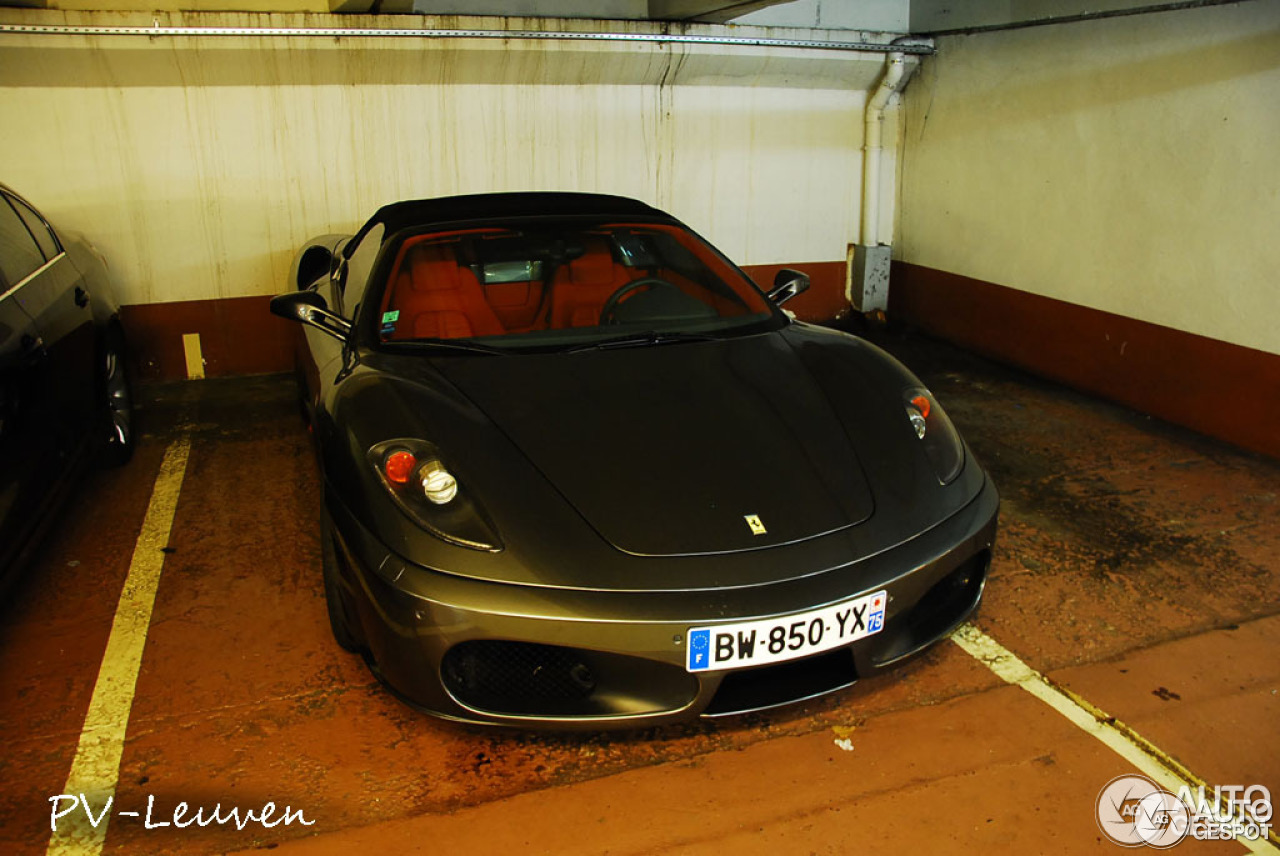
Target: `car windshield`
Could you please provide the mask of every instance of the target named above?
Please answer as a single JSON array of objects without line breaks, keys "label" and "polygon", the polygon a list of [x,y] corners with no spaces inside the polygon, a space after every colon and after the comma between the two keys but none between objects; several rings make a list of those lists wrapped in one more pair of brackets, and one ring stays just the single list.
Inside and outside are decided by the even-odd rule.
[{"label": "car windshield", "polygon": [[684,228],[670,223],[622,222],[551,224],[541,221],[531,226],[471,229],[410,235],[399,241],[380,302],[379,339],[383,344],[448,342],[453,345],[480,344],[475,352],[561,346],[571,349],[601,345],[654,344],[727,335],[746,330],[776,317],[770,304],[757,288],[710,246]]}]

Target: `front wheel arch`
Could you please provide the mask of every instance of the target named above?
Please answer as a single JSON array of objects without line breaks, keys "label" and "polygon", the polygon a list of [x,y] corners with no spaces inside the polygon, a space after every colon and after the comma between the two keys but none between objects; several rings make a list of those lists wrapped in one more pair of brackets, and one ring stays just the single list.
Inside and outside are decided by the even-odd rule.
[{"label": "front wheel arch", "polygon": [[136,445],[137,432],[134,417],[134,394],[128,366],[128,349],[123,327],[114,316],[102,330],[96,355],[96,393],[100,410],[100,425],[95,439],[99,445],[99,460],[106,466],[121,466],[132,458]]}]

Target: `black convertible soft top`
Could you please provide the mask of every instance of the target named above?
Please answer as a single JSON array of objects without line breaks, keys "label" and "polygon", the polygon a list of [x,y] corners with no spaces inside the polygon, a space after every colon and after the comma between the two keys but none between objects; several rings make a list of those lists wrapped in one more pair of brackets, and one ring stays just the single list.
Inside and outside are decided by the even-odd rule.
[{"label": "black convertible soft top", "polygon": [[464,195],[398,202],[387,205],[378,210],[369,223],[385,223],[388,237],[406,228],[480,220],[495,220],[531,216],[609,215],[653,217],[671,219],[669,214],[634,199],[613,195],[569,192],[508,192]]}]

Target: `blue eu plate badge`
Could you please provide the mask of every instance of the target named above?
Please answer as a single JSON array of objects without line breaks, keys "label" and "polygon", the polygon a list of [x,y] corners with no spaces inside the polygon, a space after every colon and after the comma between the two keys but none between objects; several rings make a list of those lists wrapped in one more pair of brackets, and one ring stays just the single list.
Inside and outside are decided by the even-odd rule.
[{"label": "blue eu plate badge", "polygon": [[698,629],[689,633],[689,660],[688,671],[706,670],[710,664],[710,629]]}]

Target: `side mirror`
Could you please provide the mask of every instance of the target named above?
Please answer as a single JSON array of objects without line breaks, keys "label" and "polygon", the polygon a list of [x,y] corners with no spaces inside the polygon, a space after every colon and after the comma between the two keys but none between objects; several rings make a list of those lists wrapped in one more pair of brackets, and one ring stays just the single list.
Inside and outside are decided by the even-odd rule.
[{"label": "side mirror", "polygon": [[270,309],[272,313],[284,318],[313,326],[344,342],[350,336],[353,326],[351,322],[328,310],[326,302],[322,296],[313,291],[300,291],[275,296],[270,302]]},{"label": "side mirror", "polygon": [[766,295],[773,303],[780,305],[808,289],[810,285],[810,279],[808,275],[792,269],[782,269],[775,275],[773,287]]},{"label": "side mirror", "polygon": [[297,257],[294,263],[294,274],[293,279],[298,290],[306,290],[319,279],[326,276],[331,276],[337,266],[338,258],[333,255],[327,247],[318,244],[310,246]]}]

